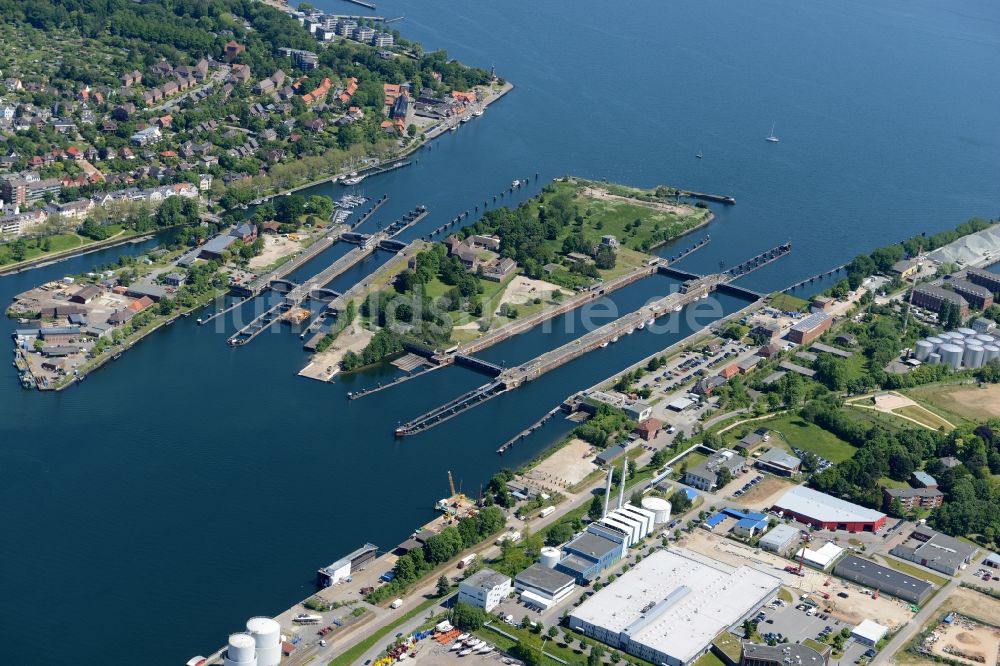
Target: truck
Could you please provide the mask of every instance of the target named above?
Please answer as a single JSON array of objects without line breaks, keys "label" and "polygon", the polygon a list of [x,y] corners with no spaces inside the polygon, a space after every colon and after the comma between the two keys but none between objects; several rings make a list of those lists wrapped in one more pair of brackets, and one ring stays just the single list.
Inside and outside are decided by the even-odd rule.
[{"label": "truck", "polygon": [[395,609],[397,609],[401,607],[403,603],[403,601],[401,598],[397,598],[390,604],[390,608]]},{"label": "truck", "polygon": [[460,570],[471,564],[476,560],[476,554],[470,554],[459,561],[457,566]]},{"label": "truck", "polygon": [[552,514],[555,510],[555,506],[547,506],[540,511],[539,517],[544,518]]}]

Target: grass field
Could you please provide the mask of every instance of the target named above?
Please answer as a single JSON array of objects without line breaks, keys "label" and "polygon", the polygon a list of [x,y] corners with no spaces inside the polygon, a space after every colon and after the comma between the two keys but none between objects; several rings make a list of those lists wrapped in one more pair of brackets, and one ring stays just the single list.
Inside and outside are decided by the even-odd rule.
[{"label": "grass field", "polygon": [[755,422],[755,427],[766,427],[781,434],[789,447],[794,447],[811,452],[835,463],[851,458],[857,450],[852,445],[842,440],[833,434],[811,423],[807,422],[795,414],[784,414],[771,419]]},{"label": "grass field", "polygon": [[907,396],[921,403],[930,410],[954,422],[960,419],[979,421],[1000,416],[1000,385],[987,385],[980,387],[969,385],[929,385],[905,391]]},{"label": "grass field", "polygon": [[785,311],[798,312],[804,310],[809,303],[805,300],[785,293],[778,292],[770,295],[769,299],[772,307]]},{"label": "grass field", "polygon": [[885,564],[893,569],[922,580],[926,580],[939,588],[947,584],[951,580],[938,574],[933,573],[916,565],[900,561],[890,557],[884,557]]},{"label": "grass field", "polygon": [[717,656],[713,652],[709,651],[697,660],[694,662],[694,666],[725,666],[724,662]]},{"label": "grass field", "polygon": [[915,405],[910,405],[893,410],[893,413],[907,417],[933,430],[943,429],[949,432],[955,428],[949,421],[921,406]]},{"label": "grass field", "polygon": [[906,482],[898,481],[884,476],[879,479],[878,484],[883,487],[891,489],[903,488],[907,488],[910,486]]}]

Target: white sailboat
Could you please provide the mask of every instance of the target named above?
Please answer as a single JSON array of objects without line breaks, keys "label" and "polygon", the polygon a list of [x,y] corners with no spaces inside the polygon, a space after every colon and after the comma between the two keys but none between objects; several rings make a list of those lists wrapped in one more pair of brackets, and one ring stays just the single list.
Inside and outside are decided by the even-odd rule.
[{"label": "white sailboat", "polygon": [[765,139],[766,141],[770,142],[775,143],[779,142],[779,138],[774,134],[775,125],[776,124],[772,123],[772,127],[770,133]]}]

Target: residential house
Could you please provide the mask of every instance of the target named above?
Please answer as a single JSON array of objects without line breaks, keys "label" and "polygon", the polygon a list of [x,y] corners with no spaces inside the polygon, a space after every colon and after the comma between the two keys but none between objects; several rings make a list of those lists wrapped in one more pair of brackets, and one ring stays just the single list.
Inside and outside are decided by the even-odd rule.
[{"label": "residential house", "polygon": [[684,480],[686,484],[699,489],[709,491],[713,490],[717,486],[719,474],[723,468],[728,469],[732,476],[745,471],[746,459],[732,451],[727,449],[722,449],[700,464],[687,471]]}]

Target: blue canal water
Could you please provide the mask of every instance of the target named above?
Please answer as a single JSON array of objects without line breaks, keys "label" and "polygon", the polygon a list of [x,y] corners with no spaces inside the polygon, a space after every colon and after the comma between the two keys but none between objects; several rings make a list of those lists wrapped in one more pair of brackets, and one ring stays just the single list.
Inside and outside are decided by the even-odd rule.
[{"label": "blue canal water", "polygon": [[[736,196],[737,206],[715,209],[711,244],[682,262],[687,269],[706,273],[789,239],[794,253],[742,281],[762,292],[781,288],[883,243],[1000,212],[1000,132],[994,116],[1000,105],[1000,8],[988,0],[844,2],[809,0],[537,3],[381,0],[379,14],[407,16],[398,26],[408,36],[469,63],[495,67],[518,87],[479,118],[416,154],[416,165],[362,182],[362,191],[391,199],[371,222],[387,224],[420,203],[432,213],[402,237],[410,240],[487,201],[518,177],[531,184],[502,202],[522,202],[553,177],[572,174],[649,186],[661,183]],[[447,490],[445,470],[473,489],[498,468],[527,460],[570,429],[558,418],[500,459],[494,449],[569,395],[685,335],[684,316],[668,332],[639,331],[418,437],[395,441],[394,425],[485,381],[484,376],[458,367],[439,371],[362,400],[347,402],[345,392],[390,379],[397,371],[385,367],[327,385],[294,376],[307,359],[297,335],[278,329],[237,350],[224,345],[234,320],[200,328],[189,318],[161,330],[78,386],[56,395],[22,391],[10,366],[0,370],[0,591],[0,633],[9,663],[103,663],[129,660],[171,665],[216,648],[251,615],[275,613],[310,593],[314,570],[368,540],[390,548],[431,516],[431,504]],[[553,322],[550,333],[528,332],[483,353],[483,357],[512,364],[581,334],[575,313]],[[0,279],[0,301],[44,280],[82,271],[144,248],[127,245]],[[633,285],[609,299],[623,312],[673,286],[665,277]],[[296,274],[304,278],[349,249],[338,245]],[[379,255],[333,286],[344,287],[385,260]],[[356,14],[357,6],[317,0],[320,8]],[[774,122],[779,145],[762,141]],[[722,313],[743,305],[724,295]],[[3,320],[0,333],[5,340],[16,324]]]}]

